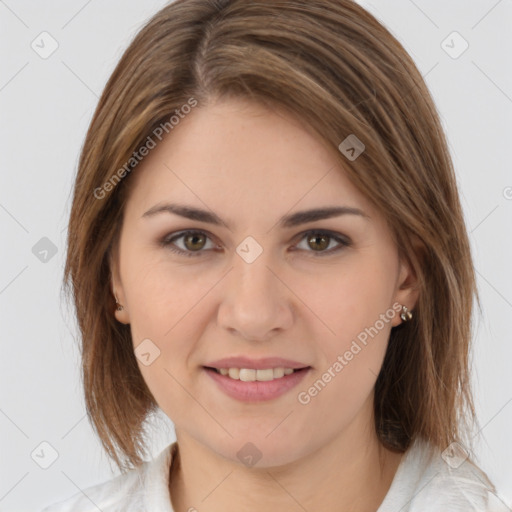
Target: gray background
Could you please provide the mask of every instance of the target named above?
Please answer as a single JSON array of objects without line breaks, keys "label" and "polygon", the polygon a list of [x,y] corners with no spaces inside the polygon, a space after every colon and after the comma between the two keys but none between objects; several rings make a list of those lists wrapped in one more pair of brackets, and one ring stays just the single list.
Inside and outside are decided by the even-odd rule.
[{"label": "gray background", "polygon": [[[46,1],[0,0],[0,159],[0,220],[2,240],[0,275],[1,382],[0,391],[0,512],[37,510],[115,475],[86,418],[81,389],[75,319],[60,295],[66,241],[65,236],[73,177],[85,132],[106,79],[139,27],[166,2],[162,1]],[[474,376],[478,414],[482,429],[477,439],[481,466],[489,473],[509,507],[512,503],[512,371],[512,344],[509,323],[512,313],[512,246],[511,235],[512,205],[512,176],[509,153],[512,141],[511,0],[451,1],[397,0],[382,2],[359,2],[377,16],[411,53],[432,92],[446,129],[459,183],[474,254],[484,314],[475,316]],[[154,455],[175,439],[170,421],[162,413],[154,418]],[[466,51],[455,58],[465,43],[451,32],[456,31],[470,44]],[[59,44],[53,54],[43,59],[40,54],[51,50],[51,44]],[[54,449],[58,458],[45,470],[41,466],[51,462]]]}]

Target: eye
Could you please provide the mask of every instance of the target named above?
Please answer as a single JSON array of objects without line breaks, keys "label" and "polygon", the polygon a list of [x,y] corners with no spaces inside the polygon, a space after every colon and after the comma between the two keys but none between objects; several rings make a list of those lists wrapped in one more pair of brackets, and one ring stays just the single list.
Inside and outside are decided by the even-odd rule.
[{"label": "eye", "polygon": [[[352,242],[346,237],[340,234],[329,231],[317,230],[311,230],[300,234],[300,242],[305,241],[306,246],[313,250],[296,245],[293,250],[302,250],[310,254],[308,255],[315,257],[332,254],[341,250],[346,247],[351,246]],[[212,243],[209,235],[203,231],[195,230],[189,230],[168,236],[161,240],[160,244],[175,253],[189,257],[201,256],[203,249],[214,249],[219,247]],[[181,241],[181,245],[176,243],[177,241]],[[332,246],[332,242],[338,245]],[[208,248],[208,241],[210,241],[210,245]]]},{"label": "eye", "polygon": [[[305,240],[306,247],[312,248],[312,250],[303,249],[310,254],[308,255],[314,257],[330,255],[341,250],[345,247],[351,246],[351,241],[345,236],[329,231],[316,230],[318,231],[311,230],[300,235],[301,236],[300,241]],[[295,247],[303,250],[298,243]],[[335,242],[336,245],[332,246],[331,242]]]},{"label": "eye", "polygon": [[[206,241],[209,240],[209,236],[205,232],[196,230],[191,230],[182,232],[171,237],[165,237],[161,242],[162,245],[173,252],[190,257],[201,255],[202,249],[206,247]],[[180,247],[176,247],[175,241],[182,239],[184,246]]]}]

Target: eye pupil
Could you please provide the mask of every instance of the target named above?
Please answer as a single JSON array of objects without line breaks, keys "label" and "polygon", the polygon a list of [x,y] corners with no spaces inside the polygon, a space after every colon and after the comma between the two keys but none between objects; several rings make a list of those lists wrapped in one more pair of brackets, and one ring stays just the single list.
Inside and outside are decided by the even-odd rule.
[{"label": "eye pupil", "polygon": [[[308,238],[308,243],[319,244],[321,248],[317,249],[316,250],[313,246],[312,248],[316,251],[317,250],[322,250],[328,247],[329,245],[329,241],[330,237],[328,235],[324,235],[314,234]],[[317,240],[322,240],[322,241],[318,243]]]},{"label": "eye pupil", "polygon": [[[205,241],[205,236],[201,234],[195,233],[189,233],[184,236],[184,242],[186,247],[190,250],[195,251],[193,250],[198,250],[204,247]],[[193,244],[197,243],[198,239],[203,241],[199,244],[200,246],[195,248]],[[192,246],[190,246],[189,241],[191,241],[192,239]]]}]

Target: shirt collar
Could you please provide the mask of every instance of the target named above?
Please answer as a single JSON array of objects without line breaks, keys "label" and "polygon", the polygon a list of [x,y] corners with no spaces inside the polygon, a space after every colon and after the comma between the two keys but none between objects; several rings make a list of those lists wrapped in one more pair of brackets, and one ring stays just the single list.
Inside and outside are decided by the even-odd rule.
[{"label": "shirt collar", "polygon": [[159,455],[148,465],[146,477],[145,510],[151,511],[168,512],[174,512],[171,501],[169,486],[170,468],[177,451],[177,442],[174,442],[161,451]]}]

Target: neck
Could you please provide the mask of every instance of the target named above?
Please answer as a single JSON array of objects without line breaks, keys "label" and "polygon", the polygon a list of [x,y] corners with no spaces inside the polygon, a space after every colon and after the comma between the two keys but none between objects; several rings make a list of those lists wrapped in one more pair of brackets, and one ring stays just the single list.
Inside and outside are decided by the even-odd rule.
[{"label": "neck", "polygon": [[320,449],[313,451],[303,458],[284,465],[263,468],[253,467],[249,468],[235,461],[228,459],[186,434],[177,430],[178,454],[172,466],[170,478],[170,491],[175,512],[183,512],[196,509],[202,512],[218,512],[230,509],[236,504],[236,510],[240,512],[296,510],[306,510],[376,512],[388,491],[401,459],[401,455],[387,450],[379,443],[373,428],[368,425],[364,428],[365,435],[361,435],[360,425],[352,425],[349,430],[334,438]]}]

